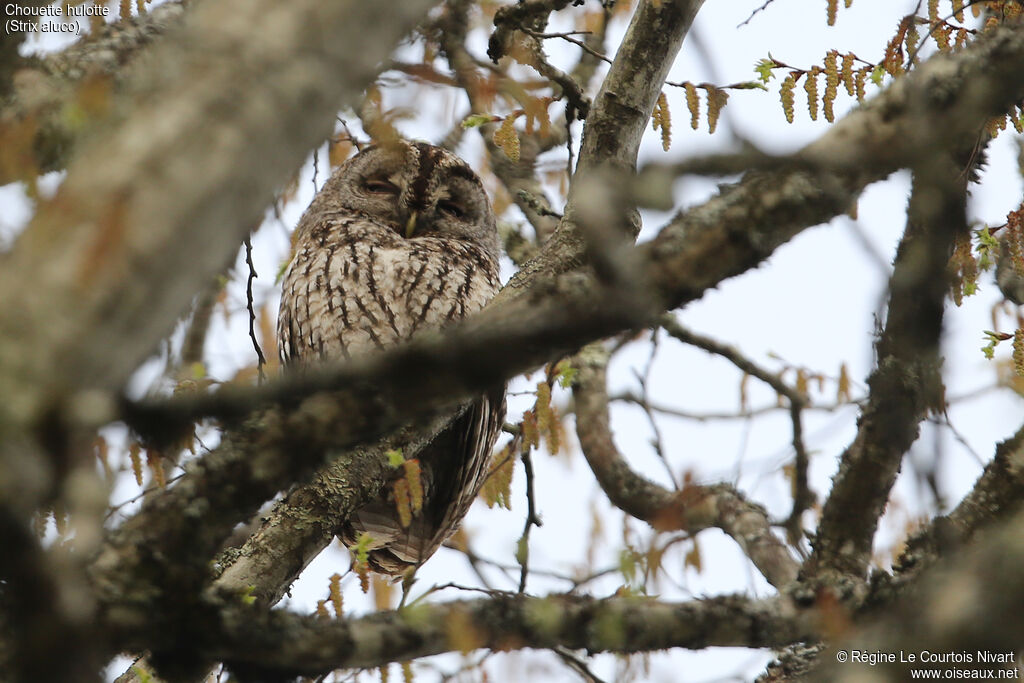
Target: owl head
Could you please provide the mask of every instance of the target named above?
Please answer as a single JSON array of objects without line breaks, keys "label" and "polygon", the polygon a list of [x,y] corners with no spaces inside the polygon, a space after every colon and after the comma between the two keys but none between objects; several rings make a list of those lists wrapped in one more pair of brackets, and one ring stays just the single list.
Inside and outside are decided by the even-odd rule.
[{"label": "owl head", "polygon": [[444,149],[424,142],[395,141],[366,148],[340,166],[314,201],[311,211],[338,209],[361,213],[384,224],[406,239],[437,237],[468,241],[477,245],[495,260],[499,257],[500,245],[493,212],[480,179],[464,160]]}]

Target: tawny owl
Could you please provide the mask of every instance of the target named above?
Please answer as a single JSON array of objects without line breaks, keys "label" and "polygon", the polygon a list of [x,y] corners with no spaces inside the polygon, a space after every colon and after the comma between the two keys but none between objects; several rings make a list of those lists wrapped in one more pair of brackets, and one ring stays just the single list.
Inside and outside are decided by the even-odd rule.
[{"label": "tawny owl", "polygon": [[[283,364],[306,365],[321,359],[346,359],[396,344],[424,328],[440,328],[482,308],[499,289],[498,264],[500,245],[492,210],[480,179],[463,160],[441,148],[418,142],[371,146],[344,163],[318,193],[296,227],[295,252],[284,278],[278,325],[279,353]],[[380,496],[357,511],[338,533],[350,548],[364,532],[372,538],[369,566],[376,571],[396,575],[427,560],[460,523],[488,473],[490,454],[505,415],[503,385],[478,398],[419,454],[424,496],[423,508],[407,528],[401,524],[390,485],[386,485]]]}]

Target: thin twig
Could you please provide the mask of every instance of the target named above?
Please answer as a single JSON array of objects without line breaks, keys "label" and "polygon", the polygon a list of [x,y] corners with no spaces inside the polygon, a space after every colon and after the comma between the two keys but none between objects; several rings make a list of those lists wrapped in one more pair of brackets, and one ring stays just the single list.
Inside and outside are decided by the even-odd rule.
[{"label": "thin twig", "polygon": [[[151,485],[130,498],[110,507],[105,514],[104,519],[109,520],[116,513],[124,507],[137,501],[156,491],[166,487],[167,486]],[[166,485],[170,485],[185,476],[183,472],[167,479]]]},{"label": "thin twig", "polygon": [[264,367],[267,362],[255,333],[255,321],[256,315],[254,310],[253,295],[253,282],[257,275],[252,258],[252,252],[251,237],[247,236],[244,241],[246,257],[246,263],[248,267],[248,274],[246,294],[247,298],[247,309],[249,316],[249,335],[256,353],[258,361],[258,382],[262,385],[266,379]]},{"label": "thin twig", "polygon": [[649,380],[655,357],[659,349],[659,338],[656,329],[652,332],[652,338],[650,350],[643,372],[633,372],[641,387],[643,399],[642,407],[647,418],[654,435],[651,443],[658,457],[664,466],[669,479],[674,489],[679,490],[680,486],[676,479],[669,462],[661,433],[648,402],[649,396]]},{"label": "thin twig", "polygon": [[356,148],[357,152],[361,152],[368,143],[362,142],[356,137],[352,135],[346,120],[339,116],[335,119],[342,125],[348,138]]},{"label": "thin twig", "polygon": [[[626,402],[635,404],[643,408],[674,417],[702,422],[716,420],[746,420],[753,417],[758,417],[789,409],[775,403],[735,412],[694,412],[646,401],[643,397],[629,392],[625,392],[610,396],[609,400],[615,402]],[[860,398],[848,401],[825,404],[809,404],[803,409],[816,411],[833,413],[847,406],[858,406],[868,399]]]},{"label": "thin twig", "polygon": [[452,582],[447,583],[434,585],[428,589],[421,595],[410,602],[406,607],[406,609],[413,607],[430,595],[436,592],[447,589],[452,588],[463,591],[480,593],[492,597],[499,597],[512,595],[505,591],[466,586]]},{"label": "thin twig", "polygon": [[574,35],[587,35],[591,32],[585,31],[558,33],[543,33],[530,30],[523,27],[518,27],[525,33],[535,38],[542,39],[559,38],[576,45],[592,56],[609,64],[613,61],[605,55],[592,48],[582,41],[571,37]]},{"label": "thin twig", "polygon": [[[563,97],[567,99],[569,103],[568,107],[575,112],[575,116],[581,119],[586,119],[591,103],[584,90],[584,86],[577,82],[572,75],[560,70],[549,62],[543,52],[542,44],[540,39],[544,37],[551,37],[556,34],[546,34],[523,28],[523,32],[537,39],[536,48],[533,52],[532,66],[538,73],[557,85],[561,88]],[[585,46],[581,41],[572,41],[577,44]],[[566,37],[562,34],[557,34],[558,37]]]},{"label": "thin twig", "polygon": [[740,28],[750,22],[756,14],[766,9],[774,0],[766,0],[762,5],[754,10],[748,17],[748,18],[739,24],[738,24],[736,28]]},{"label": "thin twig", "polygon": [[[479,569],[479,565],[485,565],[501,571],[508,578],[515,583],[512,573],[522,569],[520,566],[503,563],[482,556],[469,547],[460,547],[449,541],[444,542],[443,547],[456,551],[464,555],[478,577],[486,588],[494,590],[488,583],[482,579]],[[572,584],[567,593],[572,593],[585,585],[605,576],[619,572],[620,568],[616,565],[593,571],[583,577],[575,577],[551,570],[532,568],[529,572],[535,576],[540,576],[566,582]]]},{"label": "thin twig", "polygon": [[313,190],[314,194],[319,190],[317,182],[318,178],[319,162],[319,147],[313,149],[313,173],[312,178]]},{"label": "thin twig", "polygon": [[522,594],[525,590],[527,577],[529,570],[529,539],[531,528],[535,526],[540,527],[542,523],[536,512],[534,490],[534,473],[529,447],[522,451],[521,456],[526,476],[526,490],[528,509],[523,533],[518,543],[517,557],[520,561],[521,568],[518,592]]},{"label": "thin twig", "polygon": [[802,514],[813,502],[813,494],[809,489],[807,479],[808,455],[803,441],[802,410],[808,403],[807,397],[801,392],[785,383],[779,374],[769,372],[741,354],[737,349],[686,329],[671,315],[665,315],[661,321],[662,327],[671,335],[678,340],[698,347],[727,359],[742,371],[766,383],[779,394],[788,398],[792,424],[792,443],[795,455],[794,462],[794,495],[793,508],[787,524],[792,540],[798,539],[802,534],[800,519]]},{"label": "thin twig", "polygon": [[966,438],[952,423],[946,411],[943,414],[929,417],[927,421],[938,426],[947,427],[955,440],[962,446],[978,465],[983,467],[986,463],[987,459],[983,458],[978,452],[974,450]]},{"label": "thin twig", "polygon": [[584,661],[573,652],[564,646],[557,646],[553,648],[553,652],[561,658],[567,666],[578,674],[588,683],[603,683],[603,680],[595,675],[590,669]]}]

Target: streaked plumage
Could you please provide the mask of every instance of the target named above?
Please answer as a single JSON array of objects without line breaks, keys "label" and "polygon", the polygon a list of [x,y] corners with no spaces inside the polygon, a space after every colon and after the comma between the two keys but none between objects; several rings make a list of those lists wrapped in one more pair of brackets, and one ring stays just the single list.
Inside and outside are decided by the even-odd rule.
[{"label": "streaked plumage", "polygon": [[[307,366],[321,359],[347,359],[396,344],[420,330],[440,328],[482,308],[499,289],[498,270],[499,243],[493,213],[478,177],[461,159],[443,149],[423,143],[398,143],[368,148],[343,164],[319,192],[296,227],[295,252],[285,276],[278,325],[278,345],[282,364]],[[504,417],[504,386],[477,399],[420,454],[425,506],[408,527],[402,528],[389,485],[378,499],[361,508],[339,531],[339,537],[350,547],[364,531],[374,538],[369,566],[382,573],[397,574],[424,562],[457,527],[487,475],[490,453]]]}]

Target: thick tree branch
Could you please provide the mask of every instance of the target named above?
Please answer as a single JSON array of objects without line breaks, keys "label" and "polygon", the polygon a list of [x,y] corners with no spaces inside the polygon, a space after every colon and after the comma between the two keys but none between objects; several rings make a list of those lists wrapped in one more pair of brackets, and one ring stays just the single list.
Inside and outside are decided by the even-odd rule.
[{"label": "thick tree branch", "polygon": [[844,454],[822,513],[810,565],[817,572],[835,571],[857,578],[865,577],[877,526],[904,455],[918,435],[920,423],[929,410],[940,411],[945,407],[940,369],[939,346],[945,297],[948,289],[947,265],[956,235],[966,233],[966,174],[940,152],[915,169],[907,226],[895,259],[886,326],[876,345],[878,365],[868,381],[870,394],[859,421],[857,437]]},{"label": "thick tree branch", "polygon": [[[667,294],[670,308],[698,297],[708,286],[760,264],[774,249],[810,225],[822,223],[843,212],[866,185],[929,156],[931,148],[973,141],[984,122],[1024,98],[1024,70],[1018,68],[1024,61],[1024,27],[1015,25],[995,30],[953,57],[941,54],[899,80],[873,100],[850,114],[797,154],[801,166],[809,165],[818,171],[794,170],[748,174],[743,181],[701,206],[679,214],[647,248],[658,259],[650,278]],[[685,284],[675,274],[686,272]]]},{"label": "thick tree branch", "polygon": [[[402,430],[350,456],[343,456],[318,472],[312,482],[295,487],[261,519],[259,527],[240,548],[230,549],[221,555],[218,569],[220,573],[214,584],[218,589],[253,596],[260,605],[269,606],[276,604],[303,570],[333,539],[337,530],[358,503],[351,495],[352,481],[361,478],[360,474],[351,472],[351,463],[365,460],[385,461],[387,452],[400,447],[406,459],[414,458],[453,418],[449,415],[442,415],[423,428]],[[367,486],[379,488],[385,481],[381,480]]]},{"label": "thick tree branch", "polygon": [[[334,470],[328,470],[319,488],[300,490],[308,502],[327,488],[329,502],[337,507],[329,519],[344,519],[357,505],[375,495],[392,470],[381,445],[352,450],[360,441],[345,442],[346,430],[337,428],[357,418],[347,400],[333,395],[316,395],[292,411],[268,411],[226,432],[223,444],[190,467],[188,473],[173,486],[148,499],[140,512],[112,532],[103,550],[90,569],[100,598],[106,610],[120,614],[119,620],[152,620],[152,600],[169,601],[159,612],[165,629],[180,632],[187,627],[188,610],[202,608],[198,603],[187,604],[186,595],[196,599],[210,578],[208,562],[236,523],[248,520],[259,506],[287,484],[307,478],[333,448],[350,448],[339,454],[335,451]],[[295,568],[290,561],[254,585],[266,602],[287,587],[283,583]],[[241,586],[233,577],[250,575],[247,570],[260,566],[267,557],[250,557],[224,579],[227,586]],[[308,553],[309,538],[295,539],[297,552]],[[342,481],[331,481],[332,472],[346,472]],[[434,430],[440,426],[428,422],[419,429]],[[379,404],[368,389],[364,399]],[[441,407],[434,415],[445,416]]]},{"label": "thick tree branch", "polygon": [[[254,524],[247,525],[249,537],[238,547],[230,547],[221,552],[214,564],[214,590],[232,600],[243,595],[254,599],[258,606],[269,607],[277,603],[303,570],[331,541],[340,525],[361,501],[354,498],[352,481],[356,481],[355,490],[375,490],[384,484],[388,472],[375,468],[366,474],[366,483],[359,484],[364,472],[351,470],[353,462],[368,461],[376,463],[387,461],[386,451],[401,447],[406,458],[414,457],[450,420],[450,416],[442,416],[424,428],[402,430],[353,454],[344,454],[318,472],[311,482],[295,487],[265,515]],[[121,557],[108,555],[106,562],[118,573],[103,577],[108,582],[131,584],[135,581],[131,573],[140,567],[129,554],[133,543],[152,543],[149,539],[135,533],[117,546]],[[158,681],[147,655],[117,679],[119,683],[137,683],[142,680],[138,672],[141,668],[149,673],[147,680]],[[147,508],[134,519],[136,530],[160,524],[160,520],[150,518],[160,513]],[[192,546],[188,551],[198,556],[207,555],[211,549]],[[213,518],[227,517],[223,509],[213,509]],[[179,628],[188,628],[188,623],[181,623]],[[220,524],[223,534],[228,528]],[[252,444],[240,444],[243,449]],[[215,499],[214,506],[221,502]]]},{"label": "thick tree branch", "polygon": [[[236,671],[264,680],[271,675],[315,675],[341,668],[372,668],[383,664],[452,651],[488,648],[493,650],[564,647],[599,652],[642,652],[674,647],[700,648],[715,646],[778,647],[815,636],[816,630],[809,619],[800,617],[781,600],[755,601],[738,597],[721,597],[682,603],[666,603],[644,598],[595,598],[579,596],[528,597],[523,595],[499,594],[487,599],[412,606],[397,612],[383,612],[355,619],[332,620],[235,608],[222,610],[219,633],[211,633],[202,653],[212,660],[225,661]],[[161,633],[148,630],[125,636],[138,648],[152,639],[161,640]]]},{"label": "thick tree branch", "polygon": [[[577,227],[578,213],[594,196],[595,186],[612,178],[619,184],[635,172],[638,148],[663,84],[696,14],[704,0],[670,0],[655,3],[645,0],[637,8],[617,53],[588,114],[578,161],[564,216],[551,240],[551,244],[539,257],[528,263],[514,276],[499,297],[514,296],[538,275],[551,276],[577,267],[582,262],[586,246],[579,230],[588,228],[586,220]],[[640,228],[638,215],[627,206],[623,219],[632,235],[620,235],[620,240],[634,239]],[[609,220],[618,229],[618,220]]]},{"label": "thick tree branch", "polygon": [[[225,389],[221,394],[132,407],[128,421],[155,439],[162,433],[148,428],[155,425],[173,435],[175,427],[212,408],[230,408],[225,414],[235,417],[253,409],[253,395],[266,400],[306,385],[340,390],[304,398],[294,392],[281,410],[273,410],[230,430],[226,443],[197,463],[193,472],[149,501],[142,514],[126,522],[115,534],[106,557],[101,559],[101,575],[132,576],[132,559],[145,547],[149,556],[136,558],[142,564],[164,558],[199,555],[226,536],[234,522],[245,521],[255,508],[284,486],[307,475],[324,461],[328,450],[352,448],[382,436],[412,420],[432,420],[483,389],[547,360],[549,355],[570,352],[579,333],[595,339],[623,326],[621,314],[601,307],[601,302],[581,302],[578,310],[561,303],[539,308],[522,301],[506,307],[509,319],[497,324],[473,322],[459,328],[476,341],[481,334],[489,338],[488,350],[466,355],[465,344],[456,337],[435,335],[387,354],[379,354],[330,373],[326,371],[283,380],[249,392]],[[371,495],[388,470],[386,459],[348,453],[338,465],[349,473],[343,490],[349,507]],[[201,500],[204,514],[200,519],[188,513]]]},{"label": "thick tree branch", "polygon": [[583,452],[601,487],[615,506],[660,530],[680,529],[693,533],[712,527],[719,528],[735,539],[769,582],[780,589],[796,579],[798,565],[784,545],[773,533],[765,510],[749,502],[735,489],[725,484],[688,486],[679,491],[668,490],[634,472],[615,447],[609,422],[605,372],[609,354],[600,344],[592,344],[577,355],[571,365],[579,370],[573,390],[575,400],[577,433]]}]

